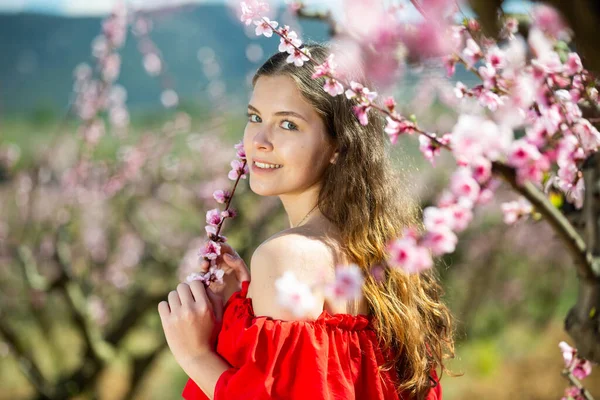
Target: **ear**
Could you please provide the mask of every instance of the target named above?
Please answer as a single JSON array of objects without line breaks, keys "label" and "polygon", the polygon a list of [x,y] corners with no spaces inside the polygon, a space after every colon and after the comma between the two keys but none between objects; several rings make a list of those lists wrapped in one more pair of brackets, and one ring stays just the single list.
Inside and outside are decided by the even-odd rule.
[{"label": "ear", "polygon": [[336,164],[338,156],[339,156],[339,151],[336,151],[333,155],[331,159],[330,158],[330,163],[335,164]]}]

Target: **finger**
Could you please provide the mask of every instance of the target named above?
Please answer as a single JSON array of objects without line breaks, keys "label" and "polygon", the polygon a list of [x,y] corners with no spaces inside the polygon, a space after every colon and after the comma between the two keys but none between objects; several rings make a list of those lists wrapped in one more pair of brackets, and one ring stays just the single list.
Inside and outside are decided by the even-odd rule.
[{"label": "finger", "polygon": [[186,283],[180,283],[177,287],[177,292],[179,295],[180,300],[182,305],[192,305],[194,302],[194,298],[191,290],[189,285]]},{"label": "finger", "polygon": [[204,258],[200,263],[200,267],[201,271],[206,272],[207,272],[210,266],[210,262],[208,260],[204,260]]},{"label": "finger", "polygon": [[181,303],[178,292],[174,290],[169,293],[168,297],[168,301],[171,312],[174,312],[181,308]]},{"label": "finger", "polygon": [[212,304],[207,296],[205,287],[203,283],[199,281],[192,281],[190,284],[190,288],[195,300],[196,306],[201,309],[205,309],[208,307],[212,308]]},{"label": "finger", "polygon": [[239,282],[250,281],[250,274],[244,261],[241,257],[237,256],[230,256],[224,256],[224,261],[230,266],[231,266]]},{"label": "finger", "polygon": [[205,290],[209,300],[212,304],[213,311],[217,322],[221,322],[223,317],[223,297],[219,295],[212,291],[210,287]]},{"label": "finger", "polygon": [[158,305],[158,311],[161,318],[161,320],[169,315],[171,311],[169,305],[170,304],[166,301],[161,301]]},{"label": "finger", "polygon": [[230,254],[234,256],[238,256],[239,258],[239,255],[229,244],[225,243],[220,243],[221,247],[221,257],[225,255],[223,254]]}]

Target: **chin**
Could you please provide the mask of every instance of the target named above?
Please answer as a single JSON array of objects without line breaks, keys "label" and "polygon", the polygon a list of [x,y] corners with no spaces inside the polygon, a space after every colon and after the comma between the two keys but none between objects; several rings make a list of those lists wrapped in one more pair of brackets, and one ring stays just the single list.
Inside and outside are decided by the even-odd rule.
[{"label": "chin", "polygon": [[270,188],[266,188],[262,185],[257,185],[252,183],[252,178],[250,178],[250,182],[249,185],[252,192],[260,196],[276,196],[280,194],[280,191],[274,190]]}]

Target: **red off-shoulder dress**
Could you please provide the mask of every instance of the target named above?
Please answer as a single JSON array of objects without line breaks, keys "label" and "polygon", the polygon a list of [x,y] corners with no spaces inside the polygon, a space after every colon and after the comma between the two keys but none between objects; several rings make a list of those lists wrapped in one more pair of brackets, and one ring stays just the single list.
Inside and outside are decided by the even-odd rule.
[{"label": "red off-shoulder dress", "polygon": [[[218,337],[217,351],[232,367],[221,375],[216,384],[214,400],[345,400],[392,400],[409,399],[408,395],[398,395],[395,389],[396,372],[378,372],[378,365],[382,365],[389,355],[379,347],[371,318],[363,315],[337,314],[331,315],[325,309],[315,321],[283,321],[254,315],[251,299],[246,297],[250,281],[244,281],[241,290],[233,294],[225,306],[222,328]],[[189,379],[181,395],[187,400],[208,400],[206,396],[193,380]],[[432,368],[431,375],[437,385],[430,390],[426,400],[442,400],[442,391],[436,372]]]}]

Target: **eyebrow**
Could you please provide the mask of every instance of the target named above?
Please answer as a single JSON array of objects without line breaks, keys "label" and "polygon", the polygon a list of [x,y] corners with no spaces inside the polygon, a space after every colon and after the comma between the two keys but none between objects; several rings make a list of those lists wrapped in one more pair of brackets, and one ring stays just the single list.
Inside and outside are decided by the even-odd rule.
[{"label": "eyebrow", "polygon": [[[306,118],[299,114],[295,112],[291,111],[279,111],[275,113],[274,114],[274,115],[279,116],[293,116],[301,119],[307,122],[308,122]],[[256,112],[260,114],[259,110],[253,106],[249,104],[248,109]]]}]

